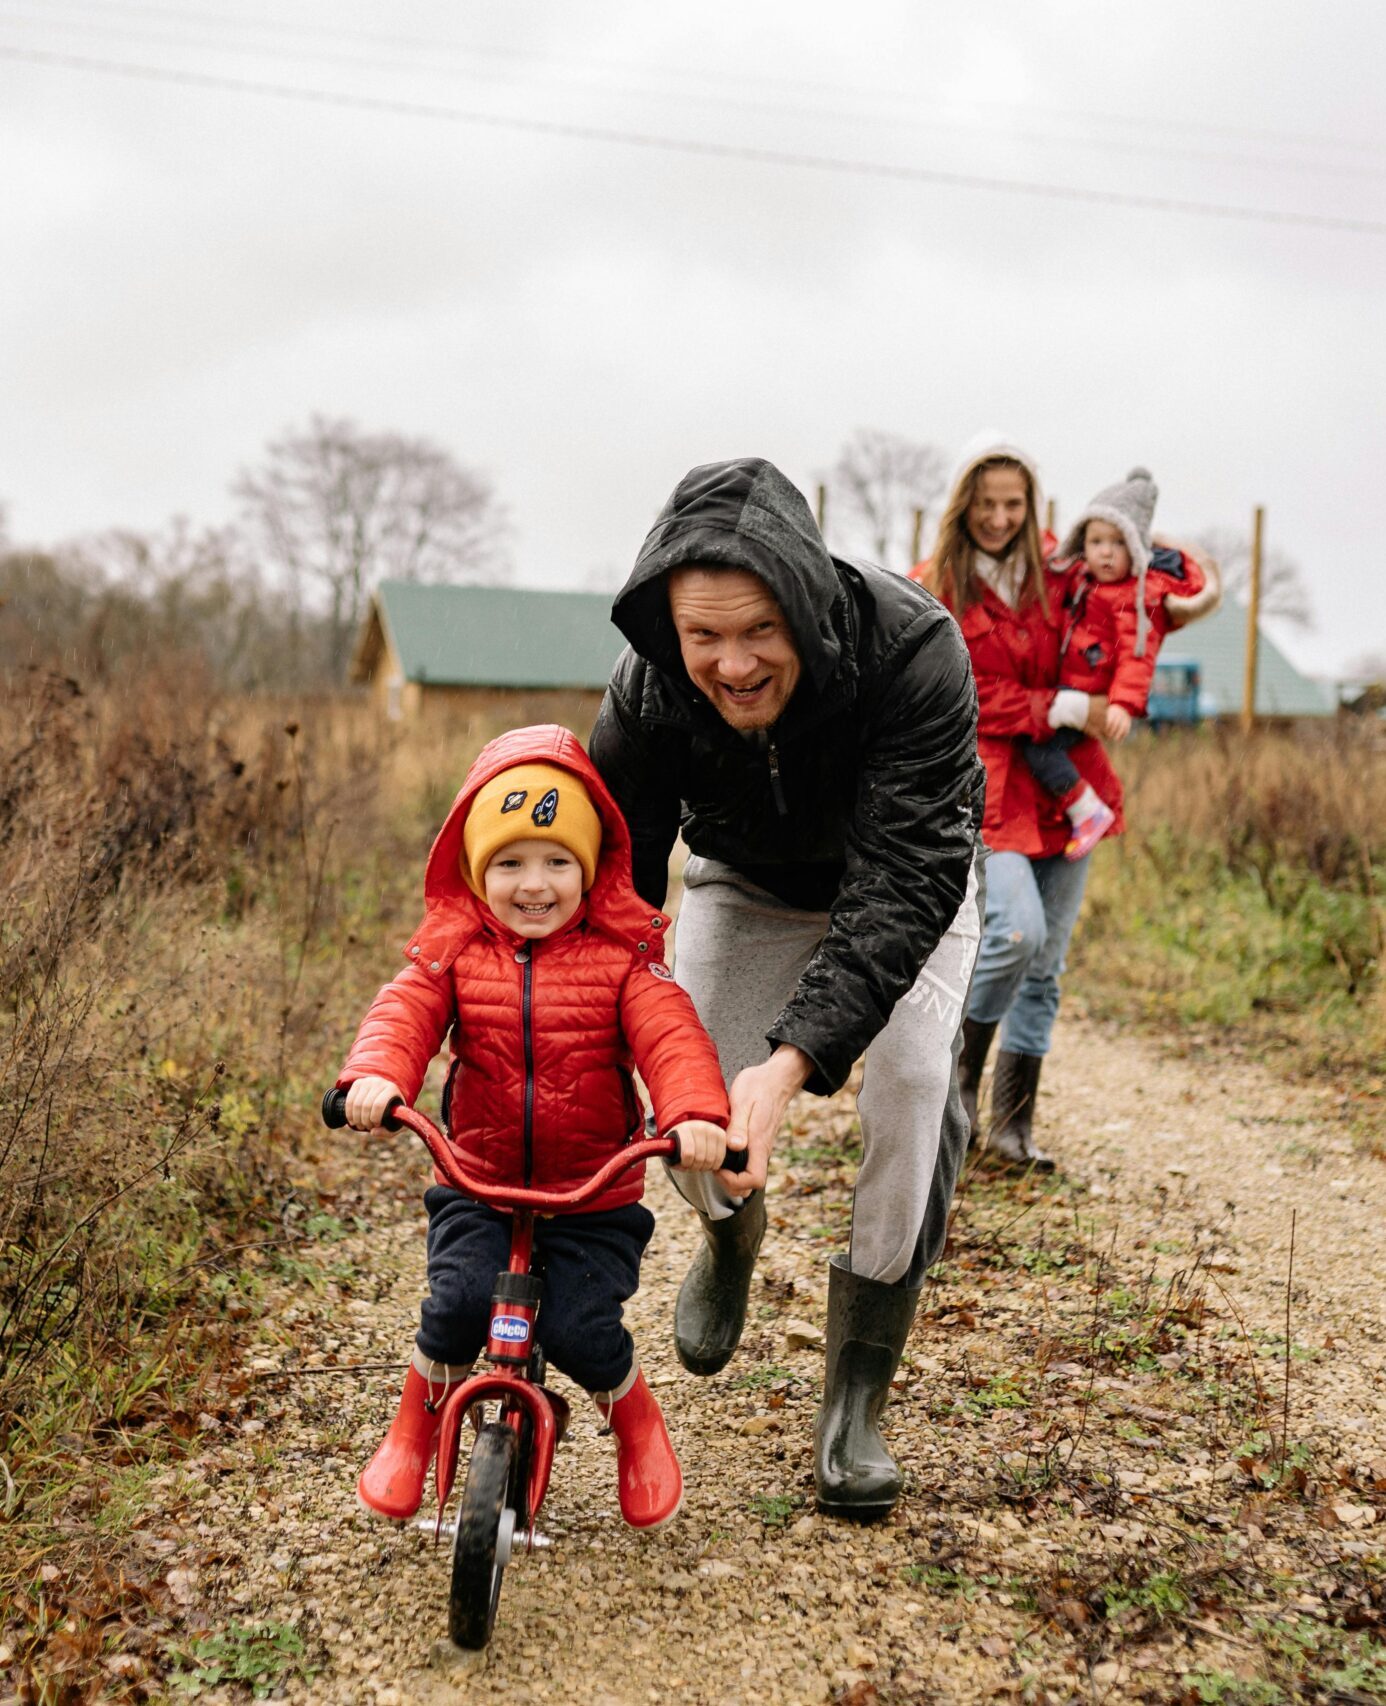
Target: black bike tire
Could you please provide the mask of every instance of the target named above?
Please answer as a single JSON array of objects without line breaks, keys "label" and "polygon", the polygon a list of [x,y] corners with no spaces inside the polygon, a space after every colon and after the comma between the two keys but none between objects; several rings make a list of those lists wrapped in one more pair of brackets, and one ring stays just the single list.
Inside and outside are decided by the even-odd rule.
[{"label": "black bike tire", "polygon": [[506,1506],[516,1439],[511,1427],[493,1421],[482,1428],[475,1441],[460,1505],[454,1549],[449,1607],[449,1635],[456,1646],[474,1651],[485,1647],[494,1629],[504,1568],[495,1561],[499,1530]]}]

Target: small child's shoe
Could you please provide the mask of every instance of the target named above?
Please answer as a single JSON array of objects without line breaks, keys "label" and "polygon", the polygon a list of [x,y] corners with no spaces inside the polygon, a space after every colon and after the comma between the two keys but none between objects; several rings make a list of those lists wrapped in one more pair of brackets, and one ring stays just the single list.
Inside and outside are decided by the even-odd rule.
[{"label": "small child's shoe", "polygon": [[1099,799],[1095,809],[1073,825],[1073,835],[1065,845],[1064,856],[1068,861],[1077,861],[1088,855],[1115,824],[1115,812]]},{"label": "small child's shoe", "polygon": [[435,1453],[441,1420],[442,1402],[453,1385],[466,1374],[428,1379],[410,1362],[397,1413],[384,1439],[358,1479],[357,1498],[367,1510],[396,1522],[413,1518],[421,1505],[425,1479]]},{"label": "small child's shoe", "polygon": [[671,1520],[681,1507],[683,1487],[681,1470],[658,1405],[641,1372],[637,1369],[622,1393],[593,1394],[598,1410],[615,1436],[617,1444],[620,1506],[625,1523],[639,1530],[654,1530]]}]

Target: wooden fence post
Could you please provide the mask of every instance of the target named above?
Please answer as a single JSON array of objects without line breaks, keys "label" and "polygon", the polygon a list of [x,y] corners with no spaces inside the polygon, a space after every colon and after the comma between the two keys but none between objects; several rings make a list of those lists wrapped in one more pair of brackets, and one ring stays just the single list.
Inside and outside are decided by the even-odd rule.
[{"label": "wooden fence post", "polygon": [[924,513],[922,508],[917,507],[913,510],[912,533],[910,559],[911,568],[920,561],[922,541],[922,530]]},{"label": "wooden fence post", "polygon": [[826,487],[824,483],[818,483],[816,490],[816,521],[821,535],[824,530],[826,507]]},{"label": "wooden fence post", "polygon": [[1056,499],[1051,496],[1046,499],[1045,530],[1051,534],[1055,533],[1056,513]]},{"label": "wooden fence post", "polygon": [[1254,508],[1250,560],[1250,581],[1246,639],[1243,709],[1241,720],[1242,733],[1249,734],[1254,725],[1259,641],[1259,612],[1262,566],[1264,507],[1258,505]]}]

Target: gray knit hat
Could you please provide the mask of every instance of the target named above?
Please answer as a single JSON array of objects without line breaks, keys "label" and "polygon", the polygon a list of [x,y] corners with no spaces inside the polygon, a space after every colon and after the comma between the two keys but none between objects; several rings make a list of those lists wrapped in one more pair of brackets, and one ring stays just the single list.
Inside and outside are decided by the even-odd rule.
[{"label": "gray knit hat", "polygon": [[1062,557],[1075,557],[1082,554],[1086,524],[1094,519],[1116,526],[1122,534],[1138,583],[1138,617],[1136,655],[1143,657],[1148,626],[1145,598],[1145,579],[1151,553],[1151,531],[1158,490],[1150,471],[1139,466],[1132,469],[1125,479],[1100,491],[1083,510],[1070,527],[1061,552]]}]

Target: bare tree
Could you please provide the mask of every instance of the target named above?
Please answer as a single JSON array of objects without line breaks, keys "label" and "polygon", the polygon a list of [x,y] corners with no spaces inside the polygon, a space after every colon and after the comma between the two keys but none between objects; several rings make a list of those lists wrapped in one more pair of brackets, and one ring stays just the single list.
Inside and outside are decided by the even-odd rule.
[{"label": "bare tree", "polygon": [[179,518],[152,534],[116,529],[46,549],[0,549],[0,671],[36,664],[64,669],[86,680],[102,681],[132,667],[143,670],[159,660],[227,689],[279,689],[325,684],[325,617],[303,615],[288,587],[267,586],[234,529],[195,530]]},{"label": "bare tree", "polygon": [[69,578],[90,589],[81,643],[100,667],[109,667],[152,647],[164,654],[200,659],[218,685],[240,689],[281,688],[322,682],[322,617],[304,617],[290,589],[267,587],[245,537],[234,527],[194,529],[184,517],[175,517],[164,529],[150,534],[114,529],[59,548],[56,557]]},{"label": "bare tree", "polygon": [[[1279,547],[1263,550],[1260,599],[1260,613],[1305,628],[1314,626],[1308,591],[1299,564]],[[1235,596],[1245,602],[1249,595],[1251,543],[1249,537],[1234,528],[1210,528],[1196,536],[1195,543],[1203,547],[1217,562],[1221,571],[1224,594]]]},{"label": "bare tree", "polygon": [[510,571],[502,550],[504,516],[487,479],[457,463],[447,451],[429,441],[391,433],[365,434],[353,422],[314,416],[305,432],[291,432],[268,446],[263,467],[242,474],[235,487],[252,538],[306,600],[326,613],[330,667],[340,675],[373,585],[381,578],[489,582],[506,580]]},{"label": "bare tree", "polygon": [[859,429],[846,443],[824,481],[827,488],[826,525],[836,537],[846,537],[852,545],[865,541],[869,555],[881,564],[904,571],[909,569],[915,510],[922,511],[926,520],[945,490],[949,464],[947,454],[933,445],[918,443],[892,433],[874,429]]}]

